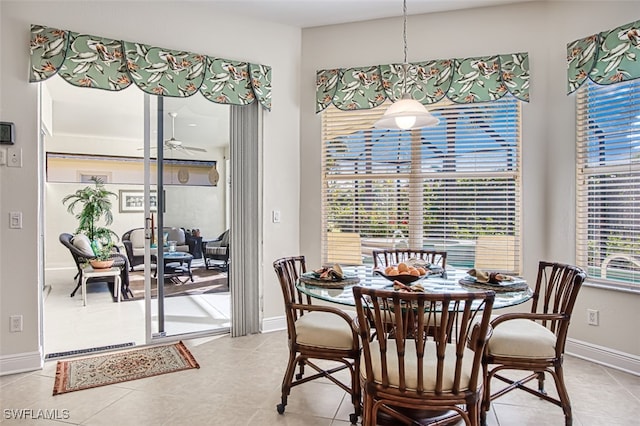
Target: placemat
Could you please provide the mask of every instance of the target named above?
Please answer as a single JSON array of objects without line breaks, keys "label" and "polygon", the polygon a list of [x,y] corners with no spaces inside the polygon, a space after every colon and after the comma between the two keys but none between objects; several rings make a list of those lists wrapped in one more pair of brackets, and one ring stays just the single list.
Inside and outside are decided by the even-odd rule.
[{"label": "placemat", "polygon": [[484,283],[478,282],[472,277],[466,277],[459,280],[459,284],[464,287],[468,287],[481,289],[488,290],[492,290],[496,292],[510,292],[523,291],[528,289],[528,285],[524,280],[504,281],[498,284],[492,283]]},{"label": "placemat", "polygon": [[330,280],[320,279],[315,276],[314,273],[305,273],[300,276],[300,281],[307,284],[319,287],[332,288],[344,288],[345,286],[358,284],[361,280],[356,276],[346,276],[341,280]]}]

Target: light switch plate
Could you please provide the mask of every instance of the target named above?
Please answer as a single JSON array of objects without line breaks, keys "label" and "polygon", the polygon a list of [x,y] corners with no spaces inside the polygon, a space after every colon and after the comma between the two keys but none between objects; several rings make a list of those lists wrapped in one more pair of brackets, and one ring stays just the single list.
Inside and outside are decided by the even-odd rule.
[{"label": "light switch plate", "polygon": [[6,164],[7,152],[6,148],[0,148],[0,165],[4,165]]},{"label": "light switch plate", "polygon": [[12,229],[21,229],[22,227],[22,212],[11,212],[9,213],[10,219],[9,227]]}]

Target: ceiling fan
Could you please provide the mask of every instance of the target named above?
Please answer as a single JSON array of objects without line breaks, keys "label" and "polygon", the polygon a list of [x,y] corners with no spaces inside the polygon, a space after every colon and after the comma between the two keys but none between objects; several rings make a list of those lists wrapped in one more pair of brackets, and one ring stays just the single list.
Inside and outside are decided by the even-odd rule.
[{"label": "ceiling fan", "polygon": [[[192,151],[203,152],[207,152],[206,149],[198,147],[191,146],[187,146],[183,145],[182,141],[175,138],[175,119],[178,113],[172,112],[168,113],[172,120],[172,124],[171,126],[172,130],[170,139],[164,140],[164,148],[170,150],[181,151],[189,155],[193,156]],[[151,149],[155,149],[157,147],[152,146]]]}]

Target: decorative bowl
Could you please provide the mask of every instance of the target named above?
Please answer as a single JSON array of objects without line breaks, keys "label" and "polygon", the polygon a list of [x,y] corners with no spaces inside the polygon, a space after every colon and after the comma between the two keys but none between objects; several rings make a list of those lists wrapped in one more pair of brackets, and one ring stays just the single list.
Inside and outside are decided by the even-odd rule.
[{"label": "decorative bowl", "polygon": [[377,274],[392,282],[395,281],[401,282],[403,284],[409,284],[425,278],[427,275],[418,276],[406,274],[391,275],[387,275],[382,271],[378,270],[374,270],[374,274]]}]

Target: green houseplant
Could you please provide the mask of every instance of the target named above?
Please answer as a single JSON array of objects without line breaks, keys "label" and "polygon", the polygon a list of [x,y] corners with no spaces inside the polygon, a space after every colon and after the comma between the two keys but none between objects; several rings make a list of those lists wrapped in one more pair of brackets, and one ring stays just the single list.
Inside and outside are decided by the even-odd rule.
[{"label": "green houseplant", "polygon": [[95,255],[98,260],[109,260],[113,243],[113,238],[118,239],[118,235],[106,226],[113,224],[112,203],[111,197],[117,200],[117,195],[104,187],[104,183],[100,178],[92,177],[93,185],[78,189],[75,193],[67,195],[63,198],[62,203],[67,206],[67,211],[75,216],[78,220],[78,226],[75,232],[85,234],[91,242]]}]

